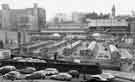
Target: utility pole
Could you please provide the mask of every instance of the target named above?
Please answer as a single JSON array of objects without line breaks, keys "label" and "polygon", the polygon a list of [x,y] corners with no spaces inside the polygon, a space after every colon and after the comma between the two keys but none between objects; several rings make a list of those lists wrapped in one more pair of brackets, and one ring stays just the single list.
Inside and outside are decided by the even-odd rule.
[{"label": "utility pole", "polygon": [[5,42],[4,47],[7,48],[8,46],[8,36],[6,31],[5,34]]}]

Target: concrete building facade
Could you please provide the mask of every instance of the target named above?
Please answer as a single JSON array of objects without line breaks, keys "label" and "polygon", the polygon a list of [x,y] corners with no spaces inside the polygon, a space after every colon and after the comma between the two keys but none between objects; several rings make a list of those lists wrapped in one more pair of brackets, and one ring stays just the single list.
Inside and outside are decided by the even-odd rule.
[{"label": "concrete building facade", "polygon": [[28,30],[35,31],[39,31],[40,29],[45,27],[46,19],[46,12],[43,8],[39,8],[37,4],[34,4],[33,8],[19,9],[10,9],[9,5],[7,4],[2,4],[2,10],[0,12],[0,25],[1,29],[12,30]]}]

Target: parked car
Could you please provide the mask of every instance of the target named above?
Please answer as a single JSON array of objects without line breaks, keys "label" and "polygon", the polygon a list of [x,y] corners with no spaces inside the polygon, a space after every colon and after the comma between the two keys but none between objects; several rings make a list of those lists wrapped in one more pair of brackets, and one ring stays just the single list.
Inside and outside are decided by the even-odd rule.
[{"label": "parked car", "polygon": [[56,75],[52,75],[50,78],[50,79],[59,80],[66,81],[70,81],[72,79],[72,75],[71,75],[67,73],[60,73]]},{"label": "parked car", "polygon": [[19,72],[15,71],[10,71],[12,72],[7,73],[4,75],[3,76],[4,79],[13,80],[23,79],[21,78],[21,74]]},{"label": "parked car", "polygon": [[23,59],[23,57],[14,57],[13,60],[17,61]]},{"label": "parked car", "polygon": [[7,73],[11,71],[15,71],[16,69],[16,67],[14,66],[2,66],[4,67],[0,67],[0,72],[2,75]]},{"label": "parked car", "polygon": [[59,73],[57,69],[53,68],[46,68],[44,71],[46,72],[46,76],[58,74]]},{"label": "parked car", "polygon": [[47,63],[45,62],[47,61],[38,59],[28,58],[15,58],[13,59],[19,62],[31,62],[38,63],[36,62],[41,63]]},{"label": "parked car", "polygon": [[23,69],[20,69],[19,71],[20,73],[25,74],[30,74],[36,71],[36,68],[32,67],[27,67]]},{"label": "parked car", "polygon": [[103,73],[101,74],[95,75],[91,75],[92,79],[93,80],[97,80],[103,82],[107,82],[112,80],[116,77],[114,76],[110,73]]},{"label": "parked car", "polygon": [[25,77],[25,79],[29,80],[40,79],[44,79],[45,77],[44,71],[37,71],[31,74],[27,74]]}]

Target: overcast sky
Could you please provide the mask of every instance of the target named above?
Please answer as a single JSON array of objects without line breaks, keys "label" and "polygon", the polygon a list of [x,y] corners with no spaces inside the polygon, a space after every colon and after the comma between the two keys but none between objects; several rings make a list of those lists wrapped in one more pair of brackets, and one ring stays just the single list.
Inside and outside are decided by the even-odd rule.
[{"label": "overcast sky", "polygon": [[106,13],[110,13],[111,11],[112,5],[115,4],[116,8],[117,14],[131,14],[131,11],[134,10],[135,10],[135,0],[0,0],[0,4],[7,3],[9,4],[11,8],[23,8],[32,7],[33,5],[33,3],[37,3],[40,5],[38,6],[46,9],[47,17],[47,19],[49,19],[55,15],[55,13],[60,12],[64,12],[69,13],[73,11],[90,12],[94,11],[100,13],[98,12]]}]

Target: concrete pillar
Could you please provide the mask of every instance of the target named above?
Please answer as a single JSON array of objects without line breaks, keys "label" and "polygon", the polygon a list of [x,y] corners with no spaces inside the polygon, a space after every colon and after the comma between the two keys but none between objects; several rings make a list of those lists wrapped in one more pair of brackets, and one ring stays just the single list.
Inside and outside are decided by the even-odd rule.
[{"label": "concrete pillar", "polygon": [[38,20],[38,6],[35,2],[33,10],[33,26],[31,30],[37,31],[41,30],[39,29]]}]

